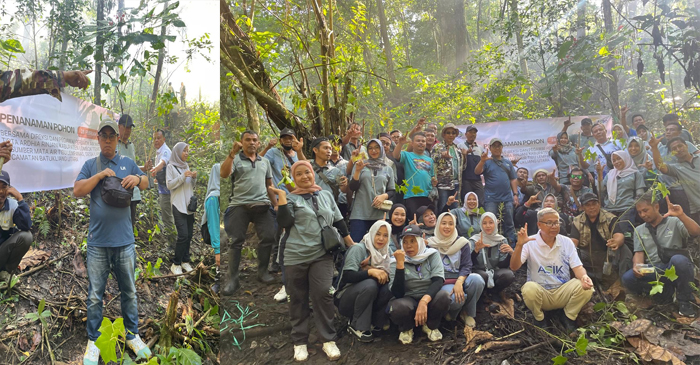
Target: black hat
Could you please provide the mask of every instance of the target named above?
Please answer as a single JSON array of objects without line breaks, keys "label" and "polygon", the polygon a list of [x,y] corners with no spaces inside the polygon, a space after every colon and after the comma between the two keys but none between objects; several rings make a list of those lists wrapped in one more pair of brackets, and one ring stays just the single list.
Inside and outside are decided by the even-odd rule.
[{"label": "black hat", "polygon": [[478,132],[478,130],[474,125],[470,125],[466,128],[466,132],[470,132],[468,131],[475,130],[473,131]]},{"label": "black hat", "polygon": [[4,170],[0,172],[0,182],[5,182],[9,187],[10,183],[10,177],[8,172]]},{"label": "black hat", "polygon": [[591,119],[589,118],[585,118],[581,120],[581,125],[591,125],[593,124]]},{"label": "black hat", "polygon": [[130,115],[126,114],[122,114],[118,122],[119,125],[123,125],[128,128],[132,127],[134,126],[133,119]]},{"label": "black hat", "polygon": [[581,203],[581,205],[585,205],[587,203],[591,201],[599,201],[599,199],[597,195],[593,193],[589,192],[585,193],[579,198],[579,200]]},{"label": "black hat", "polygon": [[410,224],[405,227],[404,228],[402,232],[401,237],[408,236],[408,235],[417,236],[419,237],[422,236],[422,232],[419,226],[414,224]]},{"label": "black hat", "polygon": [[280,137],[282,137],[287,136],[287,135],[296,137],[295,131],[289,128],[285,128],[280,131]]},{"label": "black hat", "polygon": [[636,129],[637,131],[641,129],[643,129],[649,131],[649,128],[644,124],[640,124]]},{"label": "black hat", "polygon": [[314,139],[311,144],[310,146],[312,149],[318,146],[321,142],[325,141],[329,141],[328,138],[324,137],[319,137],[315,139]]},{"label": "black hat", "polygon": [[419,207],[415,212],[418,217],[422,217],[424,213],[428,210],[430,210],[434,212],[435,213],[436,211],[434,205],[430,204],[431,205],[423,206]]}]

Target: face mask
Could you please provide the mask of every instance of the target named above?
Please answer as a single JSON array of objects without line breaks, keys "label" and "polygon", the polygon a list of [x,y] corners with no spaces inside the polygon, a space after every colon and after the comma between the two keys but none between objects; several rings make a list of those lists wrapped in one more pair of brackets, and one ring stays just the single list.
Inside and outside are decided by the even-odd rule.
[{"label": "face mask", "polygon": [[282,145],[283,149],[287,151],[288,151],[292,150],[292,146],[286,146]]}]

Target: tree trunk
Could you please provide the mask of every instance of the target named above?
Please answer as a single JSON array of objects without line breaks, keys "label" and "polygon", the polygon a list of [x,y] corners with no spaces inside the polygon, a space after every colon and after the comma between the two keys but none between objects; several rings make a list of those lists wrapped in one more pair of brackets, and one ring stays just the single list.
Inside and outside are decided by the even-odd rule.
[{"label": "tree trunk", "polygon": [[394,68],[392,51],[391,44],[388,34],[388,26],[383,3],[383,0],[377,0],[377,7],[380,25],[380,34],[381,34],[385,57],[386,58],[387,78],[390,84],[389,88],[393,94],[395,87],[395,82],[396,80],[394,72]]},{"label": "tree trunk", "polygon": [[527,64],[527,60],[525,56],[521,24],[519,19],[518,6],[518,0],[510,0],[510,4],[511,20],[514,25],[514,29],[516,36],[517,47],[518,51],[518,55],[520,66],[521,72],[527,80],[529,77],[529,73]]},{"label": "tree trunk", "polygon": [[330,78],[331,74],[330,67],[331,54],[330,33],[324,14],[317,0],[311,0],[313,10],[315,14],[319,30],[319,38],[321,61],[321,89],[322,87],[321,101],[323,108],[323,117],[324,135],[330,134],[330,128],[329,124],[331,119],[330,90]]},{"label": "tree trunk", "polygon": [[104,0],[97,0],[97,14],[96,16],[98,29],[96,38],[95,57],[94,55],[95,63],[94,104],[101,105],[101,87],[102,65],[104,58],[104,54],[103,49],[104,47],[103,30],[99,30],[104,26]]},{"label": "tree trunk", "polygon": [[160,331],[160,338],[159,343],[162,349],[166,349],[172,347],[174,335],[177,331],[175,328],[175,323],[178,317],[177,312],[177,306],[179,298],[179,291],[176,290],[172,292],[169,299],[169,303],[166,311],[166,315],[163,321]]},{"label": "tree trunk", "polygon": [[467,32],[465,16],[465,7],[464,0],[455,0],[455,38],[455,58],[456,68],[466,62],[467,50]]},{"label": "tree trunk", "polygon": [[581,2],[583,3],[579,3],[579,5],[577,9],[577,21],[576,19],[577,27],[577,37],[578,39],[582,39],[586,34],[586,28],[585,19],[586,15],[585,6],[586,2]]},{"label": "tree trunk", "polygon": [[259,134],[260,132],[260,124],[257,112],[255,108],[255,105],[251,105],[250,101],[249,101],[247,93],[244,88],[242,93],[244,104],[248,119],[248,129],[252,130]]},{"label": "tree trunk", "polygon": [[[616,71],[614,70],[615,66],[615,60],[613,57],[609,57],[608,65],[607,66],[610,77],[608,81],[609,92],[610,96],[611,108],[613,115],[620,115],[618,81],[618,76]],[[606,33],[610,36],[614,31],[611,4],[610,0],[603,0],[602,3],[604,21]]]},{"label": "tree trunk", "polygon": [[[154,79],[154,85],[151,100],[150,114],[154,111],[158,93],[160,80],[164,58],[165,49],[161,48],[159,51],[158,62],[156,72]],[[161,28],[161,37],[165,36],[166,32],[166,27],[164,24]],[[167,8],[169,4],[169,1],[165,1],[164,5],[164,9],[168,9]]]}]

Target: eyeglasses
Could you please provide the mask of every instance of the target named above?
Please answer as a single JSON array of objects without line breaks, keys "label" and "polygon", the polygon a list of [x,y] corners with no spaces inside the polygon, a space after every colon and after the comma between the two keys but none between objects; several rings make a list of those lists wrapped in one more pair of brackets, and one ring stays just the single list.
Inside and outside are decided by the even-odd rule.
[{"label": "eyeglasses", "polygon": [[102,133],[97,135],[104,141],[113,141],[117,139],[118,135],[116,134],[106,134]]},{"label": "eyeglasses", "polygon": [[583,177],[583,175],[573,175],[572,173],[571,178],[574,179],[582,179]]},{"label": "eyeglasses", "polygon": [[540,221],[539,223],[541,223],[550,228],[552,228],[560,226],[560,222],[558,221],[544,222]]}]

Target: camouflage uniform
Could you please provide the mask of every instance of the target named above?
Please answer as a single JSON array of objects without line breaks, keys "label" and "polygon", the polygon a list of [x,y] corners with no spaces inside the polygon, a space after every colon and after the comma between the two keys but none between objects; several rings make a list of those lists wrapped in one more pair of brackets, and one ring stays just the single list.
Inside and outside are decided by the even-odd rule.
[{"label": "camouflage uniform", "polygon": [[60,93],[61,89],[66,86],[62,71],[54,71],[38,70],[34,71],[26,69],[17,69],[13,71],[2,71],[0,75],[0,103],[12,98],[42,94],[49,94],[62,102]]}]

